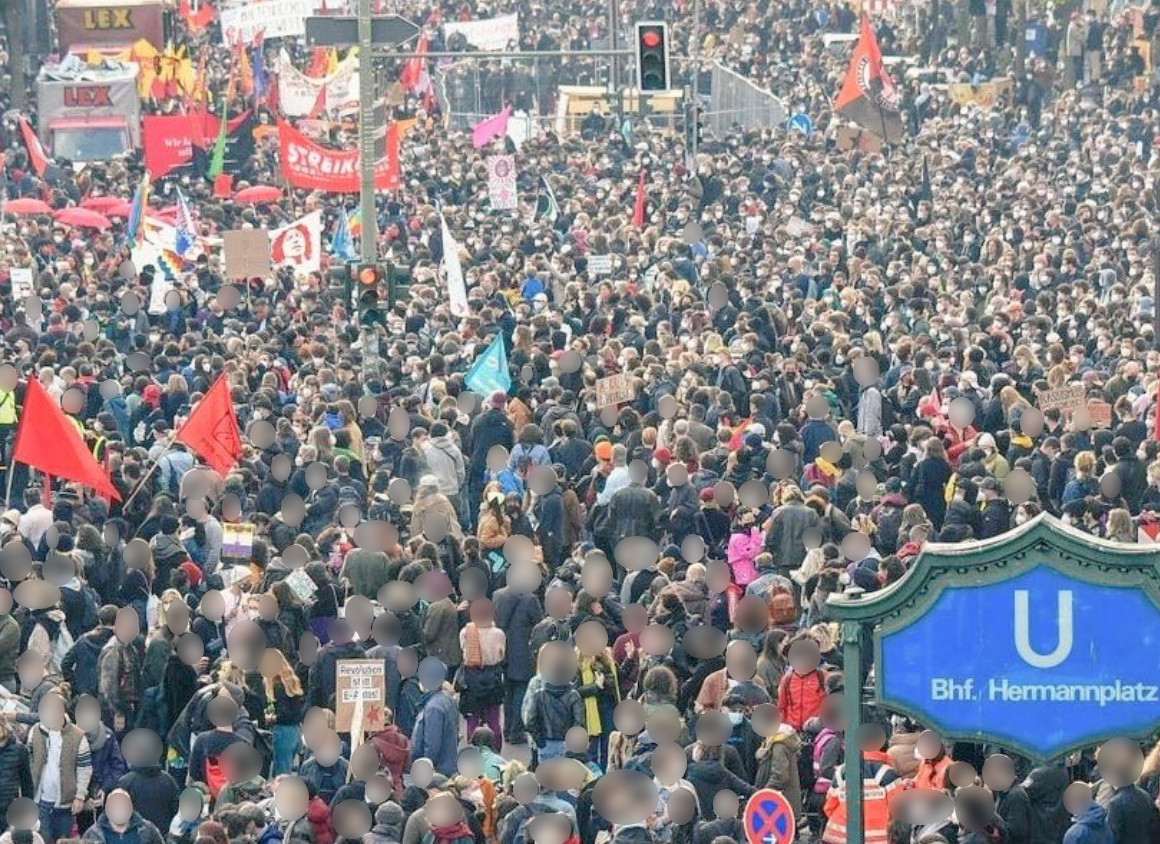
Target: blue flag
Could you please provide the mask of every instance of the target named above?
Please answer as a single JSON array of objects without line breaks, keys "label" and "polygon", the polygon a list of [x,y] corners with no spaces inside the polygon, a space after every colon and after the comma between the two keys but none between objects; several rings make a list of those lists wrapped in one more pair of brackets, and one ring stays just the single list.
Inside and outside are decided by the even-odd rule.
[{"label": "blue flag", "polygon": [[177,193],[177,203],[175,249],[177,255],[185,259],[197,240],[197,234],[191,211],[184,194],[178,188]]},{"label": "blue flag", "polygon": [[331,249],[334,255],[344,261],[348,262],[356,260],[358,256],[354,248],[353,239],[351,235],[348,216],[345,208],[342,210],[331,241]]},{"label": "blue flag", "polygon": [[508,368],[507,353],[502,335],[497,335],[482,355],[476,359],[465,377],[465,384],[471,391],[485,398],[496,392],[508,392],[513,384]]}]

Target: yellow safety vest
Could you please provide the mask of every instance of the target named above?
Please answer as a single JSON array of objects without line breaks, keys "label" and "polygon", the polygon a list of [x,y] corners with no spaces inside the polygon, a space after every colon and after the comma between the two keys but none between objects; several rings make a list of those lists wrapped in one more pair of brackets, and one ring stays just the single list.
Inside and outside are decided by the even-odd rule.
[{"label": "yellow safety vest", "polygon": [[13,425],[17,424],[17,410],[16,395],[14,391],[8,390],[0,390],[0,425]]}]

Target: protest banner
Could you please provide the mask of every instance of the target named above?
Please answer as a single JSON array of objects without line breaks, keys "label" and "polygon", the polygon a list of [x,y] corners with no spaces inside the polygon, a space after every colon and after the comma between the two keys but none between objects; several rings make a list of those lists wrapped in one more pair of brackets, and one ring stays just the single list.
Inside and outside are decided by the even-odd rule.
[{"label": "protest banner", "polygon": [[240,3],[219,9],[219,17],[224,44],[251,43],[260,32],[266,39],[305,35],[305,18],[314,14],[314,0],[266,0],[255,3]]},{"label": "protest banner", "polygon": [[632,375],[621,373],[596,380],[596,402],[598,409],[626,402],[632,402],[636,397],[635,380]]},{"label": "protest banner", "polygon": [[227,279],[246,279],[266,276],[270,269],[270,244],[268,232],[260,229],[228,230],[222,233],[223,255]]},{"label": "protest banner", "polygon": [[1097,400],[1092,400],[1087,402],[1087,407],[1089,414],[1092,428],[1099,429],[1106,429],[1111,427],[1112,423],[1112,405],[1106,402]]},{"label": "protest banner", "polygon": [[34,281],[33,270],[28,267],[14,267],[10,269],[10,281],[12,297],[14,301],[21,302],[34,293]]},{"label": "protest banner", "polygon": [[252,556],[256,529],[256,525],[252,523],[222,523],[222,547],[221,556],[226,559],[241,560],[250,560]]},{"label": "protest banner", "polygon": [[517,12],[505,15],[481,20],[445,22],[443,26],[445,41],[455,34],[462,34],[469,47],[482,51],[499,51],[507,49],[513,44],[518,45],[519,39],[519,21]]},{"label": "protest banner", "polygon": [[1008,78],[993,80],[975,85],[967,83],[953,83],[947,86],[948,95],[953,103],[962,107],[974,106],[987,110],[991,109],[999,102],[1001,97],[1013,90],[1013,82]]},{"label": "protest banner", "polygon": [[[283,121],[279,123],[280,160],[283,175],[292,187],[338,193],[359,193],[359,152],[355,150],[346,151],[329,149],[314,142]],[[388,131],[387,155],[375,163],[375,185],[378,190],[393,190],[399,187],[398,146],[398,133]]]},{"label": "protest banner", "polygon": [[518,207],[518,200],[516,184],[516,168],[514,155],[497,155],[487,158],[489,200],[493,210],[510,210]]},{"label": "protest banner", "polygon": [[340,733],[355,732],[374,733],[383,730],[384,710],[386,703],[386,687],[385,664],[381,659],[349,660],[336,660],[335,671],[336,731]]},{"label": "protest banner", "polygon": [[333,74],[320,78],[310,78],[295,67],[288,53],[284,49],[279,55],[278,101],[283,114],[290,117],[305,117],[314,111],[321,88],[326,87],[325,103],[327,113],[340,115],[356,111],[358,106],[359,82],[357,56],[349,55],[341,61]]},{"label": "protest banner", "polygon": [[144,159],[146,168],[153,178],[161,178],[173,170],[191,163],[194,157],[193,122],[189,115],[147,115],[142,118],[142,128]]},{"label": "protest banner", "polygon": [[260,232],[269,237],[268,250],[269,262],[276,267],[288,266],[293,268],[296,275],[308,275],[319,270],[321,266],[322,238],[322,211],[315,211],[284,227],[267,232]]},{"label": "protest banner", "polygon": [[1085,405],[1086,387],[1077,384],[1055,389],[1044,390],[1039,392],[1036,397],[1037,407],[1042,411],[1053,409],[1060,409],[1066,411],[1073,411]]}]

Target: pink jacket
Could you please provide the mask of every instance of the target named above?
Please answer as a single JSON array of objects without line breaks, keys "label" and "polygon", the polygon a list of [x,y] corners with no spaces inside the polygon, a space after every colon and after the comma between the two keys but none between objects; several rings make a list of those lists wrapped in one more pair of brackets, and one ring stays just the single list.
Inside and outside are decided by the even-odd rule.
[{"label": "pink jacket", "polygon": [[759,576],[754,564],[755,557],[761,552],[764,541],[763,533],[756,527],[752,527],[747,533],[733,533],[730,537],[727,550],[727,558],[732,570],[735,582],[742,587],[746,586]]}]

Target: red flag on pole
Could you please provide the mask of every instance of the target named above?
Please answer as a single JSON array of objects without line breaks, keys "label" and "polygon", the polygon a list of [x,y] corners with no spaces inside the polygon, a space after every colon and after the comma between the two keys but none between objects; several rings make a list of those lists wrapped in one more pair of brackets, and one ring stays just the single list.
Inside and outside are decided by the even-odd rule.
[{"label": "red flag on pole", "polygon": [[[1160,381],[1158,381],[1157,390],[1157,397],[1156,416],[1154,424],[1154,436],[1157,441],[1160,441]],[[1157,303],[1156,307],[1160,307],[1160,303]]]},{"label": "red flag on pole", "polygon": [[241,455],[242,447],[238,422],[224,373],[210,388],[176,435],[176,439],[190,447],[212,468],[224,477],[236,463]]},{"label": "red flag on pole", "polygon": [[640,169],[632,221],[635,228],[643,228],[645,221],[646,205],[645,182],[645,169]]},{"label": "red flag on pole", "polygon": [[852,54],[848,70],[834,105],[835,111],[886,141],[898,141],[906,134],[901,112],[901,101],[899,92],[885,69],[876,36],[868,18],[864,14],[861,19],[860,37]]},{"label": "red flag on pole", "polygon": [[43,177],[48,165],[48,157],[36,134],[25,118],[20,117],[20,128],[24,142],[27,148],[30,160],[37,175]]},{"label": "red flag on pole", "polygon": [[86,445],[77,429],[59,406],[45,391],[36,378],[30,378],[27,384],[23,408],[14,448],[13,460],[23,463],[46,474],[82,484],[111,499],[120,500],[120,495],[101,466]]}]

